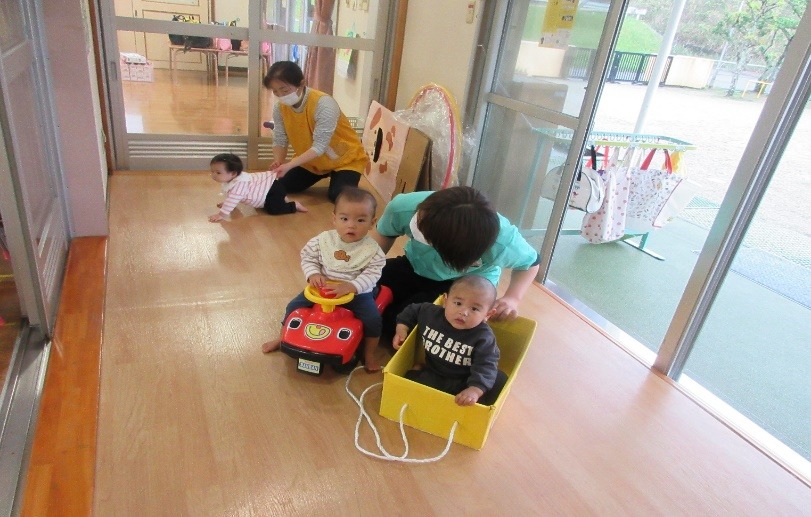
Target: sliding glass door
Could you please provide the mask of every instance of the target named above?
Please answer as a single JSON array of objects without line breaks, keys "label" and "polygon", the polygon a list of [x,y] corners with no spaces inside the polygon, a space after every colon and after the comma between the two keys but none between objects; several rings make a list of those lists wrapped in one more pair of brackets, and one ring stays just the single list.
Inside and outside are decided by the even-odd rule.
[{"label": "sliding glass door", "polygon": [[67,258],[70,233],[62,179],[62,167],[58,150],[59,142],[56,122],[50,114],[56,110],[51,87],[52,81],[48,67],[39,7],[35,1],[5,2],[0,9],[0,20],[4,21],[0,35],[0,145],[4,146],[0,154],[0,209],[2,213],[0,229],[8,238],[9,253],[0,260],[11,260],[14,267],[15,281],[20,293],[23,313],[32,325],[38,325],[47,336],[52,331],[59,302],[62,275]]},{"label": "sliding glass door", "polygon": [[219,152],[234,152],[247,160],[248,168],[258,168],[270,163],[273,132],[264,124],[271,119],[274,98],[262,85],[262,78],[272,61],[295,60],[305,72],[307,85],[333,95],[345,113],[361,125],[371,100],[378,99],[389,2],[340,2],[336,0],[237,0],[200,2],[185,0],[174,0],[158,3],[135,0],[116,0],[101,7],[106,68],[116,168],[123,169],[207,169],[208,159]]},{"label": "sliding glass door", "polygon": [[[541,196],[541,187],[548,172],[558,166],[562,167],[561,186],[571,185],[575,167],[579,162],[607,72],[608,57],[613,47],[626,2],[599,5],[574,2],[555,5],[527,0],[485,2],[485,15],[492,18],[491,31],[481,35],[479,48],[497,48],[493,55],[483,57],[478,67],[482,76],[477,98],[469,104],[467,117],[481,134],[481,143],[467,182],[488,194],[498,210],[520,228],[522,234],[542,251],[542,267],[547,270],[568,196],[568,187]],[[578,48],[569,43],[574,33],[589,48]]]},{"label": "sliding glass door", "polygon": [[[554,46],[566,30],[547,31],[552,2],[507,1],[490,3],[493,29],[480,40],[481,49],[494,49],[479,65],[482,80],[474,111],[481,142],[467,182],[482,190],[542,254],[539,280],[606,331],[642,362],[678,381],[696,400],[804,479],[811,479],[808,381],[809,357],[809,242],[804,208],[809,204],[804,182],[809,132],[808,105],[811,86],[811,13],[805,12],[787,46],[776,78],[762,98],[762,81],[756,92],[738,91],[732,99],[703,89],[672,88],[660,98],[685,97],[684,103],[662,102],[650,116],[651,134],[630,133],[635,116],[623,127],[628,111],[641,105],[631,96],[646,87],[634,84],[605,84],[606,66],[624,6],[583,4],[571,15],[580,46],[590,39],[580,20],[599,19],[600,40],[592,49]],[[599,220],[569,207],[576,168],[588,142],[597,145],[597,168],[623,172],[601,175],[607,186],[604,198],[616,201],[624,191],[623,205],[605,209]],[[643,229],[643,214],[630,209],[643,198],[630,196],[628,191],[645,192],[647,201],[662,200]],[[627,216],[624,227],[616,234],[603,224],[616,214]],[[703,184],[707,192],[719,191],[717,201],[698,194],[692,182]],[[666,127],[655,125],[663,112],[673,117]],[[701,124],[683,125],[693,111]],[[639,178],[647,178],[654,188],[642,189]],[[560,178],[550,189],[545,183],[550,177]],[[687,193],[677,191],[675,177]],[[644,159],[656,148],[650,164]],[[596,122],[615,125],[595,127]]]}]

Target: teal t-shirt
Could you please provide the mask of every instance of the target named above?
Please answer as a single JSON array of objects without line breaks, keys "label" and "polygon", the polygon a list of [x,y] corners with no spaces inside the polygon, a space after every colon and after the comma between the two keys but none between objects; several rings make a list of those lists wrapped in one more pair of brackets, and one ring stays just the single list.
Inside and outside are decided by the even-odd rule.
[{"label": "teal t-shirt", "polygon": [[454,279],[464,275],[475,274],[488,279],[497,286],[503,268],[526,270],[536,263],[538,254],[519,233],[518,229],[499,213],[500,229],[496,242],[485,253],[478,262],[466,270],[461,272],[448,267],[434,248],[414,240],[410,226],[410,222],[417,210],[417,206],[433,192],[428,191],[400,194],[393,198],[386,207],[377,224],[377,232],[388,237],[408,236],[409,240],[405,246],[405,254],[417,274],[424,277],[438,281]]}]

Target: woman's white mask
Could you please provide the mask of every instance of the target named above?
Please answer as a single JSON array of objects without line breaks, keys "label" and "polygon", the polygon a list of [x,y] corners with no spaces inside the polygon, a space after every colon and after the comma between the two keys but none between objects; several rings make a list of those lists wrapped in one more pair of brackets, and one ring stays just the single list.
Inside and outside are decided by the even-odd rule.
[{"label": "woman's white mask", "polygon": [[409,226],[413,236],[413,239],[423,244],[430,246],[430,244],[419,229],[417,223],[417,214],[415,213],[410,222]]},{"label": "woman's white mask", "polygon": [[292,106],[298,103],[302,99],[299,95],[297,90],[283,96],[278,97],[278,101],[285,105]]}]

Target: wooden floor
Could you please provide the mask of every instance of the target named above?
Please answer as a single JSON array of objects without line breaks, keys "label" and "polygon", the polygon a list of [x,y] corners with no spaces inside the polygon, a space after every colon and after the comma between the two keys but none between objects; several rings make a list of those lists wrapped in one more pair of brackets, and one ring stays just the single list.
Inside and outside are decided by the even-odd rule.
[{"label": "wooden floor", "polygon": [[59,515],[88,515],[92,509],[98,409],[99,365],[101,352],[105,289],[107,239],[102,237],[84,237],[75,239],[71,242],[48,366],[23,497],[22,514],[26,516]]},{"label": "wooden floor", "polygon": [[[231,135],[248,135],[248,85],[245,73],[232,73],[228,81],[220,80],[218,84],[205,72],[177,70],[173,76],[168,69],[155,69],[153,82],[122,81],[122,85],[128,133]],[[272,120],[273,98],[269,91],[260,86],[260,121]],[[271,130],[260,128],[261,136],[270,136]]]},{"label": "wooden floor", "polygon": [[[312,212],[274,217],[243,210],[228,224],[211,224],[205,218],[215,211],[218,188],[204,173],[115,173],[110,182],[110,235],[93,508],[96,515],[265,515],[489,514],[522,515],[802,515],[811,509],[811,490],[690,401],[670,381],[650,372],[545,289],[533,286],[521,307],[522,314],[538,320],[538,330],[521,372],[482,452],[454,445],[443,461],[426,465],[406,465],[369,459],[352,445],[357,408],[344,391],[345,377],[329,374],[318,378],[297,374],[291,359],[279,353],[262,355],[259,344],[277,335],[285,303],[303,287],[297,252],[307,239],[329,226],[330,206],[321,188],[298,197]],[[411,457],[433,456],[443,448],[444,441],[410,429]],[[387,448],[398,451],[399,435],[396,425],[377,416],[378,391],[367,400]],[[354,377],[354,393],[382,379],[381,374]],[[372,434],[364,430],[360,439],[367,448],[374,447]],[[92,470],[76,469],[72,476],[94,476]]]}]

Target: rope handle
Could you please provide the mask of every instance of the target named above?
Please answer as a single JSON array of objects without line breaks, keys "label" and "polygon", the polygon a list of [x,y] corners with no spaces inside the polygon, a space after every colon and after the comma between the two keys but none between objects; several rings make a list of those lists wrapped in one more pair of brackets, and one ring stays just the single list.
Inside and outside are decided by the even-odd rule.
[{"label": "rope handle", "polygon": [[[451,427],[446,445],[439,455],[429,458],[407,458],[409,450],[409,445],[403,421],[403,416],[408,404],[403,404],[399,416],[399,425],[401,437],[404,443],[404,451],[402,455],[396,456],[388,452],[382,445],[379,433],[370,416],[365,409],[363,402],[366,395],[374,388],[382,386],[382,382],[372,384],[363,391],[358,399],[349,388],[349,384],[354,373],[363,367],[359,366],[350,373],[345,384],[345,390],[358,406],[360,411],[355,427],[354,442],[356,449],[368,456],[387,461],[397,461],[405,463],[430,463],[440,460],[448,453],[459,422],[455,421]],[[362,447],[359,442],[359,434],[361,423],[365,419],[374,434],[377,447],[381,454],[377,454]]]}]

